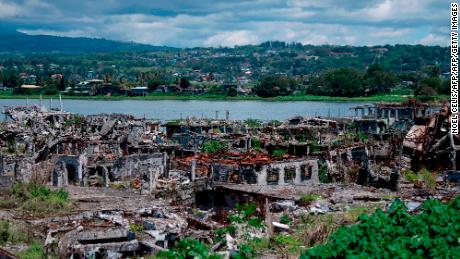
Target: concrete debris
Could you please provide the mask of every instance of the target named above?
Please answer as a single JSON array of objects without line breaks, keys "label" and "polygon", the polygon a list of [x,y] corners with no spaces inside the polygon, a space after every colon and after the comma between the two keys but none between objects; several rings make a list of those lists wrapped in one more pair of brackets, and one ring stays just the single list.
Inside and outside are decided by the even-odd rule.
[{"label": "concrete debris", "polygon": [[[0,219],[22,221],[43,229],[42,237],[47,251],[52,251],[62,258],[130,258],[146,256],[170,249],[177,241],[190,236],[205,242],[217,253],[227,258],[239,250],[246,237],[271,238],[275,232],[292,232],[294,228],[280,220],[282,215],[295,221],[308,214],[330,214],[348,211],[352,207],[366,206],[385,207],[397,196],[405,201],[408,211],[415,214],[424,200],[435,196],[446,201],[459,192],[460,184],[459,162],[460,138],[449,133],[451,113],[445,105],[432,106],[412,101],[400,104],[384,103],[354,107],[356,117],[348,118],[316,118],[297,116],[281,122],[250,123],[236,120],[202,119],[190,118],[164,122],[120,114],[103,114],[86,116],[34,106],[20,107],[5,107],[6,120],[0,124],[0,189],[5,194],[17,182],[45,185],[52,189],[63,188],[68,192],[74,210],[38,217],[18,213],[13,210],[1,211]],[[257,228],[238,223],[234,233],[226,233],[215,243],[216,230],[229,225],[228,217],[240,204],[253,203],[257,205],[256,215],[265,221],[265,226]],[[435,180],[428,183],[427,175],[416,174],[423,168],[427,169]]]}]

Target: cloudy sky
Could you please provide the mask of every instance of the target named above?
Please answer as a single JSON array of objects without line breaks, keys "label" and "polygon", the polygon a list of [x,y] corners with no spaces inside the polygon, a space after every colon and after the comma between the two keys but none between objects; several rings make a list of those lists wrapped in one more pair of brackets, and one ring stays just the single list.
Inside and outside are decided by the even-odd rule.
[{"label": "cloudy sky", "polygon": [[450,0],[283,0],[139,0],[131,1],[107,0],[0,0],[0,25],[4,28],[13,29],[30,34],[44,34],[76,37],[83,36],[179,47],[212,46],[229,46],[258,43],[269,40],[278,40],[308,44],[361,45],[404,44],[419,44],[447,46],[449,44]]}]

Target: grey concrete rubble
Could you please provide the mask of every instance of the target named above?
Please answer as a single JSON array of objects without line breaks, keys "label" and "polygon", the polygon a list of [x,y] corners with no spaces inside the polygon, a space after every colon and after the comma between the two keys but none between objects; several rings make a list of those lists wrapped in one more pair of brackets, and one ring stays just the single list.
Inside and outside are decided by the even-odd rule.
[{"label": "grey concrete rubble", "polygon": [[[291,215],[295,220],[305,215],[331,214],[348,211],[353,206],[372,206],[385,208],[395,196],[404,199],[410,212],[416,212],[423,201],[431,197],[449,198],[459,193],[458,155],[460,140],[449,133],[450,112],[444,105],[434,108],[424,104],[411,102],[400,104],[381,104],[354,107],[356,114],[351,118],[313,118],[297,116],[284,121],[272,121],[268,122],[189,118],[164,122],[121,114],[103,114],[86,116],[34,106],[20,107],[5,107],[6,120],[0,124],[0,189],[6,195],[16,182],[45,185],[52,189],[64,188],[68,192],[73,208],[65,213],[36,218],[30,215],[18,214],[13,210],[1,211],[0,219],[25,222],[35,227],[39,226],[45,230],[41,235],[47,251],[63,258],[134,258],[168,250],[180,239],[191,236],[209,244],[213,251],[228,257],[237,251],[244,236],[269,237],[279,232],[290,233],[294,229],[281,221],[281,215]],[[240,224],[232,234],[227,233],[219,242],[214,242],[215,231],[229,224],[225,216],[238,205],[252,202],[258,205],[257,213],[265,218],[265,227],[256,230]],[[415,175],[423,167],[439,176],[429,190],[419,178],[410,181],[406,174],[411,171]]]}]

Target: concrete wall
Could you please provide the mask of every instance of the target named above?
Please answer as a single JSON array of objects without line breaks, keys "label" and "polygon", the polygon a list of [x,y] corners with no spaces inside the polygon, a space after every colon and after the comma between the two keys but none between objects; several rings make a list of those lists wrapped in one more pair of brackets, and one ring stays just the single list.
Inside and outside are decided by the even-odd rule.
[{"label": "concrete wall", "polygon": [[[261,169],[257,174],[257,185],[268,185],[267,178],[270,170],[277,171],[278,173],[278,180],[276,185],[287,185],[291,183],[285,183],[285,170],[288,168],[295,168],[295,175],[293,181],[293,183],[298,185],[302,184],[315,183],[319,183],[318,168],[318,163],[317,159],[310,159],[312,160],[290,161],[286,161],[274,163],[267,165],[263,165]],[[302,169],[308,170],[310,167],[311,173],[311,179],[302,179]]]}]

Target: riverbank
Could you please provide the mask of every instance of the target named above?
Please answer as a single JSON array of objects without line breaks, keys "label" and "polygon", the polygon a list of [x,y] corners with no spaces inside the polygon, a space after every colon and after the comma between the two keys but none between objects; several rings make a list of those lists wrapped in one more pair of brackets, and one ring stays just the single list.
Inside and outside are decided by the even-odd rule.
[{"label": "riverbank", "polygon": [[[258,96],[238,96],[232,97],[221,95],[174,95],[163,94],[159,95],[135,96],[136,97],[128,96],[100,96],[102,95],[94,96],[62,96],[63,99],[80,100],[104,100],[108,101],[131,100],[155,101],[162,100],[182,100],[186,101],[191,100],[199,100],[201,101],[206,100],[211,101],[215,100],[220,101],[246,101],[244,100],[253,101],[310,101],[333,102],[402,102],[413,96],[405,95],[380,95],[365,97],[341,97],[321,96],[307,95],[285,96],[280,96],[267,98],[263,98]],[[40,95],[14,95],[7,93],[0,93],[0,99],[39,99]],[[43,95],[42,99],[59,98],[59,95]],[[435,99],[438,100],[446,99],[448,96],[436,96]]]}]

